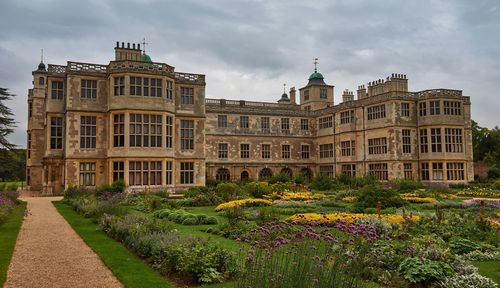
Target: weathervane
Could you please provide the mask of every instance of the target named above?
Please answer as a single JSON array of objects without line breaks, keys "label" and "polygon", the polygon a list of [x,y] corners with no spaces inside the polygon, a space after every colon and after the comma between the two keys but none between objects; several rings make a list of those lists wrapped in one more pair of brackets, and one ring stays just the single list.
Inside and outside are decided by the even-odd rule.
[{"label": "weathervane", "polygon": [[284,88],[283,92],[284,90],[284,95],[286,92],[286,84],[283,84]]},{"label": "weathervane", "polygon": [[146,50],[146,45],[150,44],[148,43],[147,43],[145,38],[143,38],[143,43],[142,41],[143,47],[143,54],[145,54]]},{"label": "weathervane", "polygon": [[43,63],[43,47],[41,50],[41,63]]},{"label": "weathervane", "polygon": [[317,68],[318,60],[320,59],[316,58],[312,59],[315,61],[313,62],[315,66],[315,67],[314,71],[317,72]]}]

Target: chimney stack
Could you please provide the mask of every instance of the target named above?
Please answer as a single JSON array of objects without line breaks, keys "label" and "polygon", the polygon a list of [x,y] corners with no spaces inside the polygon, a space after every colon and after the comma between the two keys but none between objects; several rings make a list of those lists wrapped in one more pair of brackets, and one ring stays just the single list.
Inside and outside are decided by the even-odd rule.
[{"label": "chimney stack", "polygon": [[365,85],[359,85],[358,87],[357,94],[357,98],[358,100],[362,99],[366,97],[366,89]]},{"label": "chimney stack", "polygon": [[291,87],[289,93],[290,100],[291,104],[296,104],[296,92],[295,87]]},{"label": "chimney stack", "polygon": [[353,92],[348,90],[349,89],[345,89],[342,96],[342,102],[347,102],[352,101],[354,100],[354,96]]}]

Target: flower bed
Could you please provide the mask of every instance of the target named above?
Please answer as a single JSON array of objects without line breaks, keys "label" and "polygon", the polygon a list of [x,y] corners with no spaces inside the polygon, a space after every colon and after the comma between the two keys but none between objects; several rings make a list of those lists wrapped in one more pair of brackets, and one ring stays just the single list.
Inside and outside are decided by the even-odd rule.
[{"label": "flower bed", "polygon": [[241,207],[247,207],[264,206],[268,206],[273,205],[273,202],[268,200],[262,199],[256,199],[250,198],[252,199],[248,199],[236,200],[220,204],[215,209],[215,211],[220,211],[232,208]]},{"label": "flower bed", "polygon": [[267,195],[263,196],[266,198],[275,200],[294,201],[310,200],[317,199],[321,199],[326,197],[326,195],[321,193],[303,192],[286,192],[282,193],[274,193]]},{"label": "flower bed", "polygon": [[395,214],[383,215],[372,214],[352,213],[338,212],[340,213],[321,214],[315,213],[311,213],[297,214],[287,218],[287,221],[295,222],[300,223],[311,223],[316,222],[321,224],[328,225],[333,224],[339,220],[344,221],[348,223],[352,223],[362,219],[369,218],[379,218],[384,220],[388,222],[397,224],[402,223],[406,221],[417,221],[421,218],[416,215],[399,215]]},{"label": "flower bed", "polygon": [[406,201],[413,203],[433,203],[438,201],[434,198],[428,197],[407,197],[403,196],[402,198],[405,202]]}]

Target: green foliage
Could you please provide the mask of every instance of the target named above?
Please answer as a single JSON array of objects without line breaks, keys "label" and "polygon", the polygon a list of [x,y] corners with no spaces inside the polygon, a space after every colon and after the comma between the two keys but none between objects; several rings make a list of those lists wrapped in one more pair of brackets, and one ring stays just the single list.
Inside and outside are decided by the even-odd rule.
[{"label": "green foliage", "polygon": [[300,184],[304,184],[309,181],[308,180],[307,175],[304,174],[306,173],[301,173],[303,172],[296,174],[294,178],[294,182],[297,184],[302,185]]},{"label": "green foliage", "polygon": [[417,257],[408,257],[403,261],[399,267],[399,271],[403,278],[407,280],[411,283],[426,283],[442,279],[446,276],[454,273],[449,264],[442,262],[438,261],[434,261],[426,259],[421,259]]},{"label": "green foliage", "polygon": [[269,186],[266,182],[248,182],[250,183],[246,183],[243,187],[243,190],[248,194],[255,198],[262,198],[263,196],[271,193],[271,190]]},{"label": "green foliage", "polygon": [[268,181],[270,184],[275,183],[282,182],[280,183],[285,183],[290,182],[292,178],[290,174],[285,172],[281,172],[281,173],[275,175],[271,177]]},{"label": "green foliage", "polygon": [[498,287],[496,283],[492,280],[486,277],[480,275],[476,273],[465,275],[458,274],[448,277],[444,278],[443,280],[439,282],[439,287],[444,288],[494,288]]},{"label": "green foliage", "polygon": [[491,179],[500,179],[500,167],[493,167],[489,169],[488,174],[488,178]]},{"label": "green foliage", "polygon": [[219,183],[216,188],[216,194],[225,201],[231,201],[235,199],[239,194],[240,192],[240,188],[237,184],[228,182],[222,182],[224,183]]},{"label": "green foliage", "polygon": [[318,173],[312,180],[310,186],[310,188],[315,189],[313,190],[326,191],[331,189],[334,187],[334,183],[333,179],[328,176],[327,174],[323,173]]},{"label": "green foliage", "polygon": [[8,89],[0,87],[0,149],[5,149],[10,150],[14,149],[17,145],[12,144],[7,138],[9,134],[11,134],[16,126],[16,122],[13,117],[14,115],[11,109],[7,106],[6,106],[5,102],[12,99],[15,95],[11,94]]},{"label": "green foliage", "polygon": [[184,210],[180,210],[162,209],[163,210],[158,210],[153,213],[153,217],[161,219],[167,219],[174,222],[184,225],[213,225],[218,224],[217,218],[213,217],[208,217],[204,214],[194,214],[188,213]]},{"label": "green foliage", "polygon": [[386,189],[378,185],[368,185],[359,190],[356,195],[357,199],[354,205],[357,208],[363,210],[363,209],[373,207],[371,208],[377,207],[377,203],[380,202],[381,208],[396,207],[401,207],[404,203],[399,194],[395,191],[391,189]]},{"label": "green foliage", "polygon": [[180,206],[211,206],[220,204],[225,201],[220,197],[217,194],[214,190],[214,188],[207,189],[203,188],[196,187],[187,191],[186,195],[185,193],[186,198],[177,201],[176,203]]},{"label": "green foliage", "polygon": [[397,181],[398,187],[398,191],[402,193],[410,192],[414,191],[418,189],[424,188],[424,185],[419,180],[405,179],[401,179]]},{"label": "green foliage", "polygon": [[269,222],[278,220],[278,214],[276,210],[272,207],[262,207],[258,208],[255,215],[253,215],[252,220],[257,221],[255,222],[259,225]]},{"label": "green foliage", "polygon": [[450,247],[453,251],[455,253],[460,255],[469,253],[470,252],[475,250],[479,250],[483,247],[479,244],[467,239],[461,238],[455,238],[457,239],[452,239],[449,243]]},{"label": "green foliage", "polygon": [[[20,228],[24,218],[24,213],[26,206],[26,202],[21,202],[21,204],[16,206],[13,210],[10,211],[8,215],[4,219],[4,223],[2,223],[2,219],[0,219],[0,287],[2,287],[6,279],[8,269],[11,258],[13,254],[16,241]],[[0,218],[2,217],[0,214]]]},{"label": "green foliage", "polygon": [[26,149],[14,149],[10,150],[4,149],[0,149],[0,163],[3,163],[0,166],[0,181],[17,181],[17,183],[6,183],[9,185],[9,189],[18,189],[16,188],[24,183],[18,181],[24,181],[26,178]]}]

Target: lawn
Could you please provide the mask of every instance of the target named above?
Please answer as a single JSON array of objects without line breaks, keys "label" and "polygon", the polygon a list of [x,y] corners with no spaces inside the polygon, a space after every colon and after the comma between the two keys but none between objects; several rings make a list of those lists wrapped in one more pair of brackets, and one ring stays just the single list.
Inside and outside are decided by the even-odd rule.
[{"label": "lawn", "polygon": [[24,218],[24,213],[27,203],[23,202],[15,208],[7,221],[0,225],[0,286],[2,286],[6,280],[7,272],[12,256],[19,231]]},{"label": "lawn", "polygon": [[479,273],[484,276],[490,278],[500,285],[500,261],[484,261],[480,262],[478,261],[474,261],[473,264],[475,266],[479,269]]},{"label": "lawn", "polygon": [[176,287],[174,285],[151,268],[139,258],[130,252],[122,245],[118,242],[110,238],[105,234],[98,230],[98,225],[93,223],[91,219],[85,218],[79,215],[69,206],[61,202],[52,202],[59,212],[68,222],[76,232],[85,242],[101,259],[105,264],[125,287]]},{"label": "lawn", "polygon": [[12,181],[8,182],[0,182],[0,191],[6,191],[15,190],[19,187],[24,187],[26,184],[26,182],[20,181]]}]

